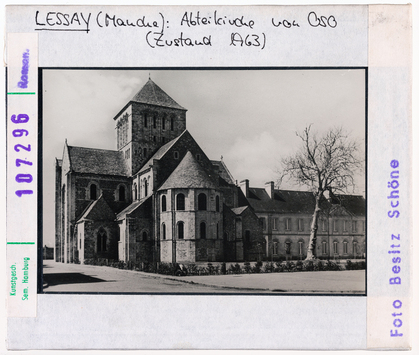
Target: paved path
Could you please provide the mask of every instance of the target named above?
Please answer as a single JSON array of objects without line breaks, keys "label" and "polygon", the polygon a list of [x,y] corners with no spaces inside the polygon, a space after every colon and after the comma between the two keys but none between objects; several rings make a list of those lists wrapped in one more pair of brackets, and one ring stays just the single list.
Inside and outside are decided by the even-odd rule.
[{"label": "paved path", "polygon": [[213,285],[208,286],[202,285],[197,285],[176,280],[176,277],[171,277],[175,280],[158,275],[127,270],[120,270],[113,267],[57,263],[49,260],[43,260],[43,270],[44,292],[47,293],[72,292],[81,293],[95,292],[102,293],[238,293],[236,289],[221,288]]},{"label": "paved path", "polygon": [[182,277],[183,280],[198,283],[202,283],[207,285],[226,286],[242,288],[251,288],[269,290],[274,292],[317,293],[346,293],[361,294],[365,293],[365,270],[352,270],[350,271],[328,271],[306,272],[292,272],[253,274],[227,275],[219,276],[190,276]]},{"label": "paved path", "polygon": [[179,277],[116,269],[112,267],[55,263],[54,261],[44,261],[44,280],[49,284],[43,292],[108,292],[117,293],[121,292],[170,293],[301,293],[361,294],[365,294],[365,270],[308,272],[252,274],[205,276],[193,276]]}]

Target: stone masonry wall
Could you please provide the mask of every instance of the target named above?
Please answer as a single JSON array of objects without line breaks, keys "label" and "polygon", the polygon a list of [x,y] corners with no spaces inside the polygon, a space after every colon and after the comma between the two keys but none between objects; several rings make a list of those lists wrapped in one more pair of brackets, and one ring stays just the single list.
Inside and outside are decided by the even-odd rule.
[{"label": "stone masonry wall", "polygon": [[[308,214],[276,214],[258,213],[259,217],[265,218],[265,228],[263,232],[266,242],[266,249],[268,260],[283,259],[292,259],[296,260],[305,258],[307,253],[307,248],[309,240],[312,216]],[[319,258],[356,258],[364,257],[365,253],[365,219],[362,217],[338,216],[327,218],[321,216],[318,221],[317,240],[317,244],[316,253]],[[356,221],[356,228],[352,231],[352,221]],[[347,243],[347,253],[344,252],[344,243]],[[334,242],[336,242],[337,248],[337,253],[335,253]],[[355,245],[357,250],[354,250],[354,241]],[[277,243],[275,248],[273,243]],[[286,246],[289,242],[289,248]]]},{"label": "stone masonry wall", "polygon": [[[107,259],[117,260],[118,256],[117,254],[118,250],[118,228],[116,222],[104,221],[86,221],[84,224],[84,259],[106,258]],[[102,228],[106,233],[106,252],[98,252],[97,247],[97,239],[100,228]]]},{"label": "stone masonry wall", "polygon": [[[170,108],[137,103],[132,103],[132,140],[133,144],[132,159],[132,173],[138,171],[143,164],[152,156],[157,149],[166,143],[180,135],[186,128],[186,111]],[[170,121],[173,117],[174,124],[172,131]],[[144,156],[144,148],[147,148],[147,154]],[[145,116],[147,116],[147,127],[145,124]],[[154,126],[154,119],[156,124]],[[163,119],[165,123],[163,126]]]},{"label": "stone masonry wall", "polygon": [[[266,255],[265,239],[263,238],[262,227],[260,223],[258,218],[250,208],[247,208],[242,214],[242,238],[244,245],[244,260],[249,261],[259,260],[263,259]],[[250,240],[247,240],[246,235],[246,231],[250,231]]]},{"label": "stone masonry wall", "polygon": [[[92,183],[96,183],[98,188],[97,197],[102,193],[110,208],[116,213],[117,213],[127,206],[131,200],[131,184],[129,178],[107,176],[78,174],[75,179],[75,193],[76,205],[75,214],[76,218],[80,217],[83,212],[91,202],[89,188]],[[125,194],[126,198],[125,201],[119,201],[119,194],[118,187],[122,184],[125,188]]]},{"label": "stone masonry wall", "polygon": [[[176,167],[181,161],[189,150],[196,158],[199,153],[200,158],[199,163],[206,171],[210,175],[214,177],[217,176],[213,168],[212,164],[205,154],[192,137],[189,133],[185,133],[170,149],[160,161],[159,164],[159,168],[157,174],[157,186],[159,186],[166,180]],[[178,159],[175,159],[175,150],[178,154]]]},{"label": "stone masonry wall", "polygon": [[61,174],[62,176],[61,168],[58,163],[56,160],[55,169],[55,262],[63,262],[63,246],[64,244],[62,230],[62,212],[61,189]]}]

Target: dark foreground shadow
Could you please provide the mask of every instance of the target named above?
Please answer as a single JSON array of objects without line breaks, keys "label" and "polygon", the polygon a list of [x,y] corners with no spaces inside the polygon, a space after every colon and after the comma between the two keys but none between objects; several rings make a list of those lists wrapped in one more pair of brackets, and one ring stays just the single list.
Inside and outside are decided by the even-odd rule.
[{"label": "dark foreground shadow", "polygon": [[102,282],[108,282],[105,280],[101,279],[79,273],[50,273],[48,274],[44,274],[43,277],[44,284],[46,283],[49,285],[43,288],[47,288],[49,286],[53,286],[65,284],[93,283]]}]

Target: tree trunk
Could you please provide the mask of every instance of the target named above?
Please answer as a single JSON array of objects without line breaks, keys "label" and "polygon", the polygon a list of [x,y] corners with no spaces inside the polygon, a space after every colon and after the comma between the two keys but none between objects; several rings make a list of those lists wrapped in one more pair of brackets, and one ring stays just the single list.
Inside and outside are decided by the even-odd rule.
[{"label": "tree trunk", "polygon": [[311,260],[316,259],[316,250],[317,238],[318,222],[318,218],[320,210],[320,203],[321,193],[317,193],[315,197],[315,210],[313,214],[311,226],[310,231],[310,236],[308,245],[307,250],[307,255],[305,260]]}]

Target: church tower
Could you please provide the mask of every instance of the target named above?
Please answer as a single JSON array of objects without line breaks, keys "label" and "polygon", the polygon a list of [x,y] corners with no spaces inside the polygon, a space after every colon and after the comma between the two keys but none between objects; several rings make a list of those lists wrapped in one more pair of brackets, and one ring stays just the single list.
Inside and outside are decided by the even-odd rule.
[{"label": "church tower", "polygon": [[117,150],[123,152],[131,175],[135,174],[159,148],[168,142],[177,137],[186,129],[186,109],[181,106],[169,96],[158,86],[150,79],[141,89],[125,106],[114,118],[115,124],[117,143]]}]

